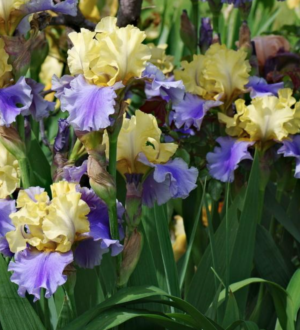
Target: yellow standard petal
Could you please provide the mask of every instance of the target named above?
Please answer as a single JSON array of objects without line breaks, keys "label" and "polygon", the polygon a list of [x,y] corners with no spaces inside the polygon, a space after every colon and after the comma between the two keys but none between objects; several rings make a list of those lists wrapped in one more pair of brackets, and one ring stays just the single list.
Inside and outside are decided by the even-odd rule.
[{"label": "yellow standard petal", "polygon": [[245,131],[247,132],[252,140],[259,140],[263,141],[270,140],[281,140],[288,137],[288,135],[300,130],[299,112],[299,108],[298,104],[295,108],[291,108],[296,102],[292,95],[292,89],[284,89],[279,91],[279,97],[274,96],[270,96],[255,98],[247,108],[244,113],[240,118]]},{"label": "yellow standard petal", "polygon": [[52,198],[67,194],[70,192],[76,192],[76,188],[77,184],[75,183],[70,183],[66,181],[59,181],[61,182],[57,182],[51,185]]},{"label": "yellow standard petal", "polygon": [[151,58],[149,62],[150,62],[156,66],[165,74],[169,73],[173,70],[174,66],[173,61],[174,63],[174,57],[169,55],[166,55],[166,52],[167,44],[164,44],[156,46],[155,45],[151,43],[152,44],[147,44],[151,52]]},{"label": "yellow standard petal", "polygon": [[151,55],[149,48],[145,45],[142,44],[146,36],[144,32],[141,31],[137,28],[131,25],[129,25],[123,28],[116,29],[105,37],[99,39],[100,48],[100,52],[98,56],[98,61],[92,63],[92,71],[98,74],[102,72],[105,67],[109,66],[116,69],[116,72],[114,76],[107,84],[111,86],[118,81],[125,83],[132,77],[141,77],[141,74],[145,68],[146,62],[150,59]]},{"label": "yellow standard petal", "polygon": [[43,231],[48,239],[57,243],[56,251],[65,252],[70,250],[73,244],[77,239],[80,234],[88,233],[90,229],[87,215],[90,211],[90,209],[86,203],[80,199],[82,194],[75,192],[71,192],[54,198],[49,208],[49,213],[43,222]]},{"label": "yellow standard petal", "polygon": [[[156,118],[152,115],[144,113],[138,110],[130,119],[124,118],[124,122],[118,139],[117,164],[118,171],[123,174],[132,173],[147,173],[148,167],[137,160],[140,153],[144,154],[151,163],[165,163],[173,156],[176,151],[178,146],[173,143],[160,143],[161,131],[157,124]],[[109,155],[107,133],[104,134],[104,142],[106,145],[107,158]]]},{"label": "yellow standard petal", "polygon": [[205,56],[201,55],[194,55],[193,61],[189,63],[185,61],[181,63],[182,69],[178,70],[175,70],[174,74],[176,80],[182,80],[185,86],[187,92],[198,95],[204,98],[207,93],[204,87],[203,75],[203,71],[205,67]]},{"label": "yellow standard petal", "polygon": [[221,99],[231,103],[240,93],[245,92],[245,86],[248,82],[249,74],[251,68],[249,63],[246,59],[247,53],[242,50],[235,51],[227,48],[225,45],[213,44],[205,55],[206,59],[203,75],[206,81],[205,88],[210,95],[216,95],[220,94],[222,95]]}]

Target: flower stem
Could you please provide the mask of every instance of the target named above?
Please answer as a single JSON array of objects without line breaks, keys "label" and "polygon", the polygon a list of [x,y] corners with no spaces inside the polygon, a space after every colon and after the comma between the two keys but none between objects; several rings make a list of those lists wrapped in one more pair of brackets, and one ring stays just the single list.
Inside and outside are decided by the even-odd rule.
[{"label": "flower stem", "polygon": [[29,188],[31,184],[30,183],[30,165],[27,158],[22,158],[18,160],[20,168],[21,173],[22,185],[24,189]]},{"label": "flower stem", "polygon": [[225,277],[226,293],[225,295],[226,299],[225,299],[227,303],[228,298],[230,281],[230,265],[229,246],[229,201],[230,189],[230,185],[229,181],[226,185],[226,211],[225,222],[226,220],[225,227],[225,243],[226,249],[225,247],[226,257],[226,273]]}]

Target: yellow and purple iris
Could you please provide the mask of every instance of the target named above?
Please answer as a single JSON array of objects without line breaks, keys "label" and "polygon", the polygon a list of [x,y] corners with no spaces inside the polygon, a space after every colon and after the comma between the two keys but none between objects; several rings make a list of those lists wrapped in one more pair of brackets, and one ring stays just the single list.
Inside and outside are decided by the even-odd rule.
[{"label": "yellow and purple iris", "polygon": [[53,0],[0,0],[0,34],[3,35],[12,36],[18,27],[19,27],[22,31],[27,22],[22,21],[21,28],[20,25],[21,21],[27,16],[33,13],[41,11],[49,10],[75,16],[77,12],[77,0],[66,0],[55,4]]},{"label": "yellow and purple iris", "polygon": [[[80,267],[91,268],[100,264],[103,254],[111,250],[113,255],[120,253],[123,247],[118,242],[111,239],[109,229],[108,211],[106,206],[95,194],[92,190],[85,188],[80,188],[78,184],[64,181],[51,185],[53,199],[51,200],[46,192],[41,187],[33,187],[19,192],[16,207],[14,201],[0,199],[0,252],[8,256],[14,255],[14,260],[9,263],[9,270],[13,272],[11,280],[20,286],[18,292],[22,297],[27,292],[35,296],[35,300],[40,299],[40,292],[42,288],[46,289],[45,297],[49,298],[58,287],[66,282],[67,276],[63,274],[65,267],[75,261]],[[122,216],[122,209],[118,215]]]}]

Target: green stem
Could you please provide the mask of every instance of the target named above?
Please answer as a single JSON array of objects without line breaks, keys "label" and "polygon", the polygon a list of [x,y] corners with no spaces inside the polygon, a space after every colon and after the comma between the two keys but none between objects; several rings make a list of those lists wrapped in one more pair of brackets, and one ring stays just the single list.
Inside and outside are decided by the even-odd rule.
[{"label": "green stem", "polygon": [[226,220],[225,227],[226,227],[225,232],[225,240],[226,264],[226,272],[225,276],[226,294],[225,298],[226,303],[227,303],[229,291],[230,279],[230,265],[229,246],[229,220],[228,215],[229,205],[230,185],[229,181],[226,186],[226,213],[225,222]]},{"label": "green stem", "polygon": [[[197,43],[198,44],[199,26],[199,1],[197,0],[192,0],[192,21],[195,28],[196,33],[196,37]],[[196,54],[197,52],[198,46],[196,46]]]},{"label": "green stem", "polygon": [[20,168],[21,173],[22,185],[25,189],[30,187],[31,186],[30,181],[30,165],[27,159],[28,158],[23,158],[18,160]]}]

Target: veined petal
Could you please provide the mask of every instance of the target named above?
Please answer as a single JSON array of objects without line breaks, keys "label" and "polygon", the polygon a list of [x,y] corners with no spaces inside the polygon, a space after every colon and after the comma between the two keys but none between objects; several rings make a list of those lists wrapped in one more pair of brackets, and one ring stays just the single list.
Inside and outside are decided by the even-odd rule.
[{"label": "veined petal", "polygon": [[121,88],[123,86],[118,84],[111,87],[101,87],[87,83],[82,75],[80,75],[71,82],[71,89],[65,89],[61,99],[62,109],[70,113],[68,120],[71,125],[76,129],[83,131],[95,131],[106,128],[111,125],[111,122],[109,116],[115,113],[114,107],[116,103],[115,99],[116,97],[115,89]]},{"label": "veined petal", "polygon": [[143,203],[149,207],[153,207],[155,200],[160,205],[165,203],[172,198],[186,198],[192,190],[196,188],[196,183],[198,175],[198,170],[193,167],[189,169],[187,164],[180,158],[176,158],[165,164],[153,164],[149,163],[145,156],[142,153],[139,157],[140,161],[149,166],[154,168],[154,171],[145,179],[143,186]]},{"label": "veined petal", "polygon": [[75,183],[79,183],[81,179],[81,177],[85,174],[87,174],[87,160],[83,162],[81,166],[75,167],[77,166],[65,166],[63,169],[63,177],[66,181]]},{"label": "veined petal", "polygon": [[45,235],[48,239],[58,243],[56,251],[65,252],[69,251],[72,245],[76,240],[80,234],[88,233],[90,230],[90,225],[86,215],[90,212],[90,209],[84,201],[80,199],[81,194],[76,192],[71,192],[65,195],[61,195],[53,199],[49,208],[49,214],[46,216],[42,227]]},{"label": "veined petal", "polygon": [[[77,8],[78,0],[65,0],[61,2],[56,3],[52,0],[28,0],[30,1],[23,0],[24,6],[20,8],[25,11],[28,14],[49,10],[56,12],[61,13],[72,16],[76,16],[77,12]],[[20,0],[18,1],[21,2]]]},{"label": "veined petal", "polygon": [[34,296],[34,301],[40,299],[40,292],[43,287],[46,290],[45,297],[49,298],[54,294],[58,287],[64,284],[67,280],[67,276],[63,274],[65,267],[73,261],[73,255],[71,251],[66,253],[50,252],[40,252],[34,249],[27,249],[21,252],[20,252],[15,255],[15,261],[11,261],[7,270],[14,272],[11,277],[11,281],[19,286],[18,293],[21,297],[25,297],[26,291],[30,294]]},{"label": "veined petal", "polygon": [[0,253],[7,257],[10,257],[14,254],[10,251],[8,242],[5,236],[9,231],[13,231],[15,229],[13,225],[9,216],[12,213],[16,211],[15,205],[15,201],[13,200],[8,200],[0,199]]},{"label": "veined petal", "polygon": [[34,120],[39,121],[49,116],[49,112],[54,110],[55,106],[55,102],[50,102],[46,100],[42,97],[41,93],[44,89],[45,85],[38,83],[32,79],[28,78],[26,78],[26,83],[31,87],[32,91],[32,103],[28,110],[24,110],[22,113],[23,115],[27,115],[31,114],[34,119]]},{"label": "veined petal", "polygon": [[229,137],[219,137],[216,141],[219,143],[220,147],[215,147],[214,151],[207,154],[207,159],[209,172],[212,177],[223,182],[233,182],[234,178],[234,171],[238,168],[238,164],[245,159],[252,159],[252,157],[248,151],[248,148],[254,144],[254,142],[242,141]]},{"label": "veined petal", "polygon": [[278,92],[279,90],[284,88],[284,84],[283,82],[272,84],[268,84],[265,79],[254,76],[249,78],[249,83],[245,86],[250,89],[250,95],[252,99],[258,97],[269,96],[273,95],[278,96]]},{"label": "veined petal", "polygon": [[183,101],[178,104],[173,106],[174,114],[173,118],[177,128],[181,128],[184,124],[184,129],[188,129],[192,126],[199,130],[201,126],[203,120],[205,116],[209,109],[216,107],[223,103],[219,101],[215,101],[205,100],[195,95],[186,92],[186,94]]},{"label": "veined petal", "polygon": [[300,135],[295,135],[286,140],[282,141],[283,145],[278,151],[277,153],[279,154],[283,154],[285,158],[286,157],[294,157],[296,160],[295,176],[296,178],[300,178]]},{"label": "veined petal", "polygon": [[21,77],[16,84],[6,88],[0,89],[0,126],[8,126],[15,121],[16,117],[23,111],[25,111],[29,109],[32,103],[32,97],[31,90],[30,86],[26,84],[25,78]]},{"label": "veined petal", "polygon": [[64,75],[63,77],[59,78],[55,75],[52,78],[52,90],[56,92],[55,96],[59,99],[64,93],[65,88],[68,89],[72,88],[71,87],[70,84],[73,79],[75,79],[75,78],[69,75]]}]

